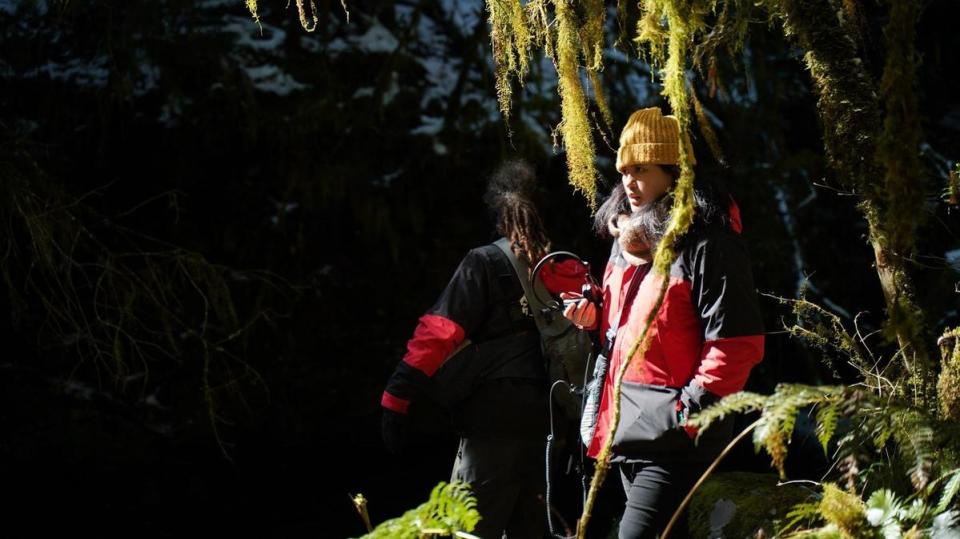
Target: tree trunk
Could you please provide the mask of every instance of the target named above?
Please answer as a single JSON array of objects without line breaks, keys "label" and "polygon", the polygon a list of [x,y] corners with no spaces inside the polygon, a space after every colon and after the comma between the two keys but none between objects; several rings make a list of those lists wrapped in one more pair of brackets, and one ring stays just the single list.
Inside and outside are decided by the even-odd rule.
[{"label": "tree trunk", "polygon": [[[885,167],[893,171],[891,161],[878,159],[878,143],[884,136],[881,101],[876,91],[878,85],[866,71],[855,42],[845,29],[830,0],[769,0],[770,9],[782,20],[786,34],[794,39],[805,52],[805,61],[819,93],[818,110],[824,131],[824,140],[828,158],[842,183],[861,197],[860,208],[869,224],[869,238],[875,253],[876,266],[887,309],[886,331],[900,346],[904,368],[898,375],[899,381],[907,382],[913,403],[926,407],[932,406],[932,372],[923,328],[922,313],[915,303],[912,283],[906,271],[905,257],[912,244],[915,227],[903,232],[904,223],[913,223],[915,215],[906,215],[907,208],[891,203],[885,193],[890,191],[890,181],[908,181],[894,174],[883,175]],[[893,245],[889,238],[897,238],[899,245]],[[907,147],[904,156],[917,149]]]}]

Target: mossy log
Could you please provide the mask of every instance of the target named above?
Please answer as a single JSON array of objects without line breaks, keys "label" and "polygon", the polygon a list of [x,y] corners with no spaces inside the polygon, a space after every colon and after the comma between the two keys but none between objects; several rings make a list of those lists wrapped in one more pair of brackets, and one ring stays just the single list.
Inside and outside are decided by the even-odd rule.
[{"label": "mossy log", "polygon": [[805,501],[810,496],[810,490],[795,484],[778,486],[778,476],[772,473],[729,472],[716,474],[706,481],[692,500],[689,511],[689,528],[691,537],[739,539],[756,537],[760,533],[765,537],[773,537],[778,528],[778,523],[795,504]]}]

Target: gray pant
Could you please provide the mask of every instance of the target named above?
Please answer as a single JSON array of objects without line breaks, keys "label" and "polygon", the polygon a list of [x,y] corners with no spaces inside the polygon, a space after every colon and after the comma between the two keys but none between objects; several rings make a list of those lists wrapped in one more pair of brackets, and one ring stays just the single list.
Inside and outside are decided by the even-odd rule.
[{"label": "gray pant", "polygon": [[477,499],[477,506],[481,519],[473,533],[482,539],[540,539],[544,537],[546,526],[545,505],[543,501],[544,481],[544,442],[532,440],[479,438],[461,438],[451,480],[468,481]]}]

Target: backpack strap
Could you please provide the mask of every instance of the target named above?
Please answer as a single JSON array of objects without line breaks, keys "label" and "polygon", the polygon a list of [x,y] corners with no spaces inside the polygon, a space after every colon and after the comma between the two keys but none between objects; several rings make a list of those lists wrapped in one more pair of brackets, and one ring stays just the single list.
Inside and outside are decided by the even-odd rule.
[{"label": "backpack strap", "polygon": [[[541,280],[537,279],[535,283],[531,283],[529,265],[523,260],[517,257],[511,248],[509,240],[505,238],[501,238],[494,243],[509,259],[523,288],[527,304],[531,311],[538,329],[542,333],[551,324],[544,315],[548,308],[540,299],[540,295],[549,294]],[[540,294],[535,293],[535,288]]]}]

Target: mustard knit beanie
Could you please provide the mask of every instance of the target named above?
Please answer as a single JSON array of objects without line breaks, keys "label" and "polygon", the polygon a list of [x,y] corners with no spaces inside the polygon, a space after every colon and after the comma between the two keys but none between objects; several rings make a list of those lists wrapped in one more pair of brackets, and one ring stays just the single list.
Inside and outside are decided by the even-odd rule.
[{"label": "mustard knit beanie", "polygon": [[[621,134],[616,166],[618,171],[622,171],[626,166],[640,163],[664,165],[679,165],[679,121],[672,115],[663,116],[658,107],[637,110],[629,118]],[[690,159],[692,164],[697,163],[689,145],[691,150]]]}]

